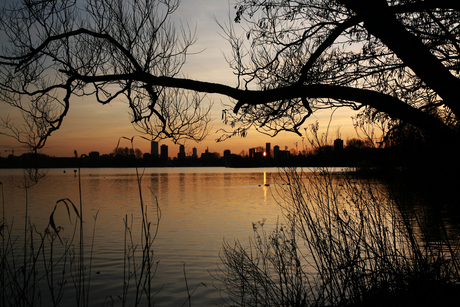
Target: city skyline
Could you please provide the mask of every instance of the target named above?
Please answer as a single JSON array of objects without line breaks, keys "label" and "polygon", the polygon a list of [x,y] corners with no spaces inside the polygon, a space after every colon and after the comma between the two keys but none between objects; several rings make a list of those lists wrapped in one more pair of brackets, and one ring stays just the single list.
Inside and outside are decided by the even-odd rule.
[{"label": "city skyline", "polygon": [[[169,159],[179,158],[188,158],[192,157],[199,158],[202,154],[209,153],[218,153],[222,158],[227,151],[231,154],[252,157],[256,157],[256,153],[262,153],[262,157],[274,157],[276,152],[290,152],[294,150],[294,152],[301,153],[304,151],[308,151],[311,147],[304,143],[300,144],[293,144],[297,147],[282,146],[268,142],[247,148],[237,152],[229,148],[225,149],[221,152],[210,149],[207,146],[203,151],[199,151],[197,147],[193,147],[186,150],[185,146],[177,144],[172,147],[155,141],[150,141],[150,151],[141,151],[143,155],[149,154],[153,157],[162,158],[162,155],[167,154]],[[335,139],[334,142],[328,145],[337,148],[339,143],[342,148],[345,143],[342,139]],[[94,150],[87,153],[81,153],[84,154],[97,153],[101,155],[110,155],[114,154],[113,150],[110,152],[101,152]],[[178,147],[177,154],[175,150],[169,150]],[[19,157],[22,153],[20,152],[15,154]],[[121,149],[128,146],[120,146]],[[134,149],[138,149],[136,146]]]},{"label": "city skyline", "polygon": [[[210,152],[217,152],[222,155],[225,150],[230,150],[232,154],[240,154],[243,150],[247,156],[251,148],[263,146],[267,143],[278,145],[282,149],[288,148],[288,150],[302,148],[307,149],[310,147],[306,138],[292,135],[294,134],[289,132],[280,133],[291,137],[281,136],[272,138],[255,131],[253,137],[248,137],[244,138],[238,137],[217,143],[215,142],[185,142],[185,144],[175,144],[168,139],[157,141],[158,145],[158,151],[160,152],[161,145],[168,145],[168,157],[175,158],[180,151],[182,145],[186,156],[192,156],[195,148],[199,156],[207,150]],[[152,153],[152,141],[148,141],[139,135],[131,144],[130,140],[122,137],[116,139],[112,142],[108,142],[102,147],[100,143],[91,148],[93,142],[89,142],[82,150],[73,149],[69,146],[63,155],[58,154],[54,154],[52,150],[40,150],[39,152],[53,157],[73,157],[76,150],[79,155],[91,152],[98,152],[101,154],[110,154],[118,147],[132,147],[140,149],[144,153]],[[12,154],[16,156],[29,152],[27,146],[21,144],[15,145],[8,145],[0,144],[0,157],[6,157]],[[346,134],[342,133],[342,139],[347,140],[347,139],[356,138],[356,134],[354,130]],[[328,141],[332,146],[332,143],[337,137],[329,133]],[[112,148],[110,144],[113,144]]]}]

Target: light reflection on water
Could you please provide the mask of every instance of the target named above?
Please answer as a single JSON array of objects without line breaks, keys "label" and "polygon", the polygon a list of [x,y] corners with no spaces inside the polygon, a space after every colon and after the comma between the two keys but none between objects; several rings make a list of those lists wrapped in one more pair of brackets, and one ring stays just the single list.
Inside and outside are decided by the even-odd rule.
[{"label": "light reflection on water", "polygon": [[[178,168],[149,168],[142,171],[142,196],[151,221],[155,223],[155,203],[157,198],[161,211],[159,233],[154,245],[155,259],[160,261],[157,273],[154,279],[154,290],[160,290],[155,299],[155,306],[181,306],[187,299],[183,268],[185,262],[188,285],[192,290],[199,286],[192,298],[192,306],[214,306],[220,295],[213,285],[213,280],[208,271],[213,271],[219,262],[219,253],[223,240],[231,241],[238,239],[244,242],[252,235],[252,223],[266,218],[267,229],[272,229],[281,213],[279,207],[272,197],[277,169]],[[121,305],[116,295],[121,295],[123,280],[123,260],[124,218],[134,219],[133,234],[139,234],[141,219],[139,193],[134,169],[82,169],[81,181],[86,243],[90,243],[94,219],[97,214],[92,267],[90,302],[100,306],[106,297],[112,297],[116,305]],[[78,179],[72,169],[54,169],[48,171],[47,176],[29,190],[29,207],[28,215],[39,231],[45,228],[57,200],[67,198],[79,207]],[[22,229],[25,211],[25,193],[20,187],[21,170],[0,170],[0,181],[4,184],[5,198],[5,214],[10,222],[14,216],[14,228]],[[67,235],[71,233],[66,209],[58,208],[55,218],[58,224],[66,225]]]}]

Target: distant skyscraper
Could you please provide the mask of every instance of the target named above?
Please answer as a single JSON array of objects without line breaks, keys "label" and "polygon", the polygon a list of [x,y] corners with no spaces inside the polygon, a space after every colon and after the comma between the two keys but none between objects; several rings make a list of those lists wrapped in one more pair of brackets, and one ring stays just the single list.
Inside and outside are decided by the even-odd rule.
[{"label": "distant skyscraper", "polygon": [[179,159],[185,159],[185,149],[184,145],[180,145],[179,149],[178,158]]},{"label": "distant skyscraper", "polygon": [[168,146],[163,144],[162,146],[161,144],[161,159],[167,161],[168,159]]},{"label": "distant skyscraper", "polygon": [[197,148],[195,147],[194,146],[193,151],[192,158],[197,159],[198,158],[197,153]]},{"label": "distant skyscraper", "polygon": [[158,157],[158,142],[154,141],[151,141],[151,155],[154,157]]},{"label": "distant skyscraper", "polygon": [[265,149],[266,153],[266,157],[269,157],[267,158],[271,157],[271,145],[270,143],[266,143],[266,151]]},{"label": "distant skyscraper", "polygon": [[279,158],[279,147],[280,146],[276,145],[274,147],[274,158],[277,159]]}]

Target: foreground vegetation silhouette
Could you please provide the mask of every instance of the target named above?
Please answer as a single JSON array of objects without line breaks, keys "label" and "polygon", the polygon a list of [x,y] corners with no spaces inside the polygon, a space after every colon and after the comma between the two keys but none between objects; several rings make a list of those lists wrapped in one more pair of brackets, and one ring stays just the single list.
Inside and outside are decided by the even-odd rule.
[{"label": "foreground vegetation silhouette", "polygon": [[[83,219],[84,214],[83,210],[80,171],[78,169],[79,201],[76,205],[71,199],[59,199],[49,217],[49,222],[44,232],[37,228],[27,213],[28,201],[27,194],[30,187],[36,184],[45,175],[36,169],[24,171],[23,187],[26,195],[25,204],[26,209],[24,219],[23,236],[18,236],[13,223],[14,217],[5,216],[5,202],[2,188],[3,212],[1,227],[2,243],[0,256],[1,274],[2,306],[59,306],[74,302],[76,306],[94,306],[89,297],[93,288],[91,284],[93,251],[96,232],[97,212],[92,223]],[[123,306],[154,306],[153,296],[159,290],[154,290],[153,280],[158,263],[154,256],[153,244],[158,233],[161,213],[158,203],[154,205],[153,212],[148,213],[149,209],[144,202],[141,181],[142,175],[136,170],[137,185],[139,194],[139,207],[141,225],[133,225],[133,216],[126,215],[122,222],[125,230],[123,252],[123,282],[122,293],[99,299],[109,305],[119,303]],[[56,209],[66,212],[70,223],[55,218]],[[140,236],[133,235],[133,230],[140,227]],[[70,231],[63,232],[67,225]],[[65,295],[66,301],[62,302]],[[153,216],[153,220],[148,216]]]},{"label": "foreground vegetation silhouette", "polygon": [[[205,93],[223,94],[233,99],[222,113],[223,121],[231,127],[221,137],[245,136],[252,128],[273,136],[284,130],[300,134],[304,124],[317,110],[351,108],[359,112],[355,118],[356,127],[379,126],[382,131],[382,144],[396,142],[407,144],[416,137],[418,143],[407,156],[403,168],[367,172],[379,180],[364,180],[325,173],[304,180],[302,173],[285,173],[281,202],[286,211],[286,217],[273,232],[265,232],[262,223],[254,225],[255,236],[249,247],[240,244],[224,245],[221,271],[215,274],[230,296],[229,305],[367,305],[379,302],[395,305],[445,303],[458,291],[458,233],[443,224],[437,227],[440,237],[433,241],[429,229],[425,228],[426,208],[438,214],[449,207],[459,207],[457,198],[459,162],[454,149],[459,141],[458,117],[459,113],[460,4],[453,0],[433,1],[379,0],[237,1],[235,22],[248,25],[240,34],[233,23],[221,26],[232,49],[229,63],[238,79],[238,88],[180,77],[181,71],[196,34],[185,26],[176,32],[170,21],[180,1],[64,0],[6,2],[1,12],[0,31],[5,38],[0,55],[0,99],[23,114],[24,123],[18,125],[10,118],[2,118],[2,131],[37,151],[65,120],[74,97],[94,96],[99,104],[107,104],[120,98],[127,99],[132,123],[152,139],[169,138],[179,143],[185,139],[201,140],[207,135],[211,104],[205,106]],[[2,266],[2,284],[12,304],[33,305],[38,294],[35,287],[37,255],[49,238],[53,247],[59,239],[59,228],[51,217],[49,230],[32,249],[29,244],[36,234],[26,219],[19,258],[15,256],[15,239],[8,236],[8,224],[3,220],[2,261],[13,261]],[[88,304],[86,271],[83,244],[82,210],[66,199],[57,203],[75,212],[80,236],[78,253],[66,248],[62,260],[73,264],[78,305]],[[152,304],[150,283],[154,270],[149,242],[154,238],[145,228],[139,275],[134,275],[136,292]],[[43,264],[52,280],[55,266],[52,256]],[[50,284],[54,304],[63,297],[59,289]]]},{"label": "foreground vegetation silhouette", "polygon": [[[435,304],[447,304],[457,297],[460,286],[460,250],[458,221],[450,214],[459,212],[449,208],[450,197],[425,198],[419,191],[409,167],[380,169],[374,167],[338,172],[322,169],[304,171],[293,168],[283,170],[275,187],[278,193],[274,195],[284,213],[275,229],[266,230],[263,220],[253,224],[254,236],[247,244],[240,241],[224,242],[221,254],[222,265],[213,273],[218,289],[222,291],[223,305],[238,306],[428,306]],[[26,195],[26,214],[24,219],[23,236],[15,237],[5,215],[2,221],[2,274],[3,306],[37,306],[45,296],[50,298],[49,304],[59,307],[65,294],[74,293],[77,306],[90,306],[92,243],[84,242],[90,224],[82,220],[81,186],[79,205],[68,199],[56,200],[56,206],[50,214],[48,228],[41,234],[27,217],[27,190],[39,181],[44,174],[33,170],[24,173],[23,189]],[[158,261],[154,256],[153,243],[158,232],[161,213],[156,203],[153,223],[149,222],[140,182],[143,176],[136,171],[139,191],[139,200],[142,225],[135,225],[127,215],[123,221],[125,228],[123,293],[105,300],[110,304],[154,305],[157,282],[154,278]],[[55,213],[58,207],[63,207],[68,218],[75,217],[74,236],[63,237],[62,220],[56,220]],[[141,227],[141,235],[138,241],[133,236],[133,227]],[[96,214],[91,237],[95,236]],[[47,280],[45,288],[36,281]],[[187,301],[192,302],[192,290]]]},{"label": "foreground vegetation silhouette", "polygon": [[228,306],[424,306],[449,305],[457,300],[460,287],[460,252],[458,238],[458,224],[449,224],[444,218],[435,220],[441,224],[431,226],[426,222],[433,218],[426,207],[404,187],[394,185],[388,186],[380,179],[364,179],[355,173],[332,173],[325,169],[314,172],[286,169],[280,176],[278,198],[284,214],[275,229],[266,230],[263,220],[253,224],[254,236],[248,243],[239,241],[225,243],[221,256],[223,264],[214,276],[224,284],[222,290],[229,295]]}]

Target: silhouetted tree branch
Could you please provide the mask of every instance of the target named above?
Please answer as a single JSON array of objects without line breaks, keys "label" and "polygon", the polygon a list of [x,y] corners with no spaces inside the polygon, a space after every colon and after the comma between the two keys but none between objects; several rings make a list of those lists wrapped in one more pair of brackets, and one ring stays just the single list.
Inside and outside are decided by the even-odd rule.
[{"label": "silhouetted tree branch", "polygon": [[[7,40],[3,42],[0,57],[0,99],[21,111],[27,124],[18,126],[9,121],[3,123],[10,135],[37,148],[43,147],[48,137],[60,127],[70,108],[71,100],[75,97],[94,96],[100,104],[108,104],[118,98],[128,103],[133,124],[144,132],[151,134],[153,139],[170,137],[175,141],[186,138],[201,141],[208,132],[210,104],[207,108],[201,103],[204,97],[197,95],[183,95],[184,91],[170,90],[145,79],[145,75],[174,77],[178,75],[186,59],[188,49],[195,40],[195,33],[189,28],[174,26],[169,20],[181,1],[176,0],[154,1],[89,0],[84,2],[71,0],[57,1],[33,1],[5,2],[0,20],[0,31]],[[155,123],[148,123],[152,117]]]},{"label": "silhouetted tree branch", "polygon": [[[459,86],[459,30],[457,24],[460,13],[460,5],[454,1],[399,1],[387,0],[369,1],[361,0],[257,1],[240,0],[235,7],[237,11],[235,21],[246,23],[245,34],[238,36],[233,24],[222,26],[233,49],[232,56],[228,61],[237,75],[241,89],[256,88],[266,90],[289,88],[296,93],[268,103],[257,100],[237,102],[236,111],[247,105],[250,112],[232,113],[225,110],[226,120],[243,132],[253,126],[275,134],[280,130],[298,131],[305,118],[297,115],[302,114],[307,117],[318,109],[344,107],[363,110],[370,122],[379,113],[387,113],[391,125],[411,124],[431,134],[448,138],[456,137],[459,108],[457,90]],[[285,120],[284,126],[279,125],[280,117]]]},{"label": "silhouetted tree branch", "polygon": [[[344,107],[361,110],[370,122],[379,114],[385,114],[392,126],[408,123],[442,139],[457,138],[458,93],[460,62],[459,6],[455,1],[355,0],[261,1],[238,0],[235,22],[245,22],[247,29],[243,36],[238,36],[233,24],[222,27],[232,47],[232,58],[227,59],[239,80],[237,88],[219,84],[192,80],[179,76],[190,46],[196,40],[193,31],[186,27],[173,27],[169,18],[179,6],[178,0],[124,2],[120,0],[54,1],[34,2],[27,0],[5,5],[0,21],[1,33],[9,39],[2,44],[0,59],[0,99],[22,111],[31,127],[15,130],[17,139],[25,130],[33,130],[33,147],[40,148],[52,132],[60,127],[69,110],[71,98],[94,95],[101,105],[120,98],[128,102],[133,122],[137,128],[157,138],[169,137],[176,141],[186,138],[201,140],[208,132],[209,108],[203,106],[203,93],[219,93],[235,99],[223,113],[223,119],[233,130],[226,136],[245,135],[250,128],[272,135],[284,130],[300,134],[302,125],[317,110]],[[9,121],[5,128],[12,129]]]}]

